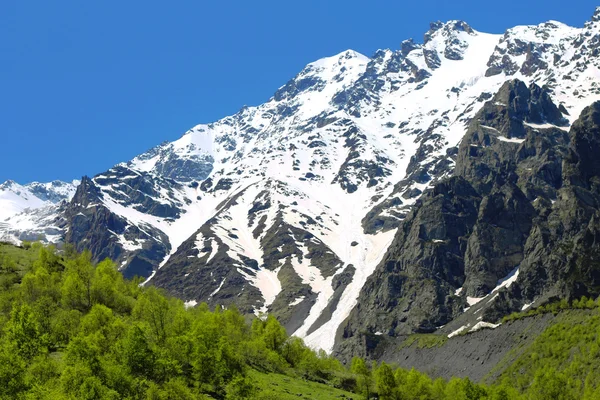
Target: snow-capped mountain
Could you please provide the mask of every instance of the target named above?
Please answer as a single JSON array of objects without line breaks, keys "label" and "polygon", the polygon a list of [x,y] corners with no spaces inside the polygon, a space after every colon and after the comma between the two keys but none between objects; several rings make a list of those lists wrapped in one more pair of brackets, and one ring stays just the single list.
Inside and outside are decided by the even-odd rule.
[{"label": "snow-capped mountain", "polygon": [[76,180],[69,182],[56,181],[45,183],[33,182],[25,185],[21,185],[13,181],[9,180],[0,185],[0,221],[3,221],[28,209],[35,209],[58,203],[64,200],[70,200],[73,196],[80,181]]},{"label": "snow-capped mountain", "polygon": [[0,184],[0,221],[3,235],[13,240],[36,240],[40,238],[49,241],[60,241],[63,235],[62,230],[52,224],[57,217],[61,202],[70,200],[73,196],[80,181],[76,180],[71,182],[55,181],[47,183],[34,182],[22,185],[10,180]]},{"label": "snow-capped mountain", "polygon": [[432,23],[422,43],[406,39],[397,50],[379,50],[370,58],[350,50],[309,64],[262,105],[242,108],[236,115],[190,129],[178,140],[166,143],[94,177],[83,179],[69,205],[55,211],[53,220],[66,241],[91,250],[96,258],[112,257],[126,276],[138,275],[192,304],[203,301],[212,305],[233,303],[247,313],[269,312],[277,316],[290,332],[305,338],[308,343],[331,352],[340,326],[354,309],[365,283],[385,257],[399,227],[425,190],[453,173],[461,140],[477,114],[508,81],[518,80],[542,88],[565,119],[566,129],[586,106],[600,99],[600,59],[600,11],[582,28],[574,28],[553,21],[535,26],[514,27],[501,36],[478,32],[462,21]]}]

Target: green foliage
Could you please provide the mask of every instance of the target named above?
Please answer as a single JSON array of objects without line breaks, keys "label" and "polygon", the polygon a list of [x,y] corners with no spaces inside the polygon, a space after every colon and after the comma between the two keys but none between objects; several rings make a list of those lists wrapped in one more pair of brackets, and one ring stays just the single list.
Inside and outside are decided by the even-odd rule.
[{"label": "green foliage", "polygon": [[[596,308],[589,309],[585,306],[577,309],[569,309],[558,314],[554,319],[552,325],[536,338],[530,346],[522,350],[514,362],[505,370],[500,379],[503,384],[512,386],[520,391],[528,393],[531,399],[542,398],[550,393],[557,398],[583,398],[591,396],[600,386],[600,366],[598,359],[600,352],[600,310]],[[590,300],[581,298],[578,304],[588,304]]]},{"label": "green foliage", "polygon": [[358,392],[364,395],[366,399],[370,399],[373,388],[373,381],[372,372],[368,365],[363,359],[358,357],[355,357],[352,359],[350,371],[357,376],[357,386]]},{"label": "green foliage", "polygon": [[598,300],[588,299],[585,295],[580,299],[576,299],[570,303],[565,299],[541,305],[538,307],[529,309],[529,310],[521,312],[516,312],[504,317],[502,321],[504,323],[539,315],[549,314],[551,313],[555,315],[562,311],[569,310],[593,310],[600,307],[600,297]]},{"label": "green foliage", "polygon": [[393,400],[399,398],[399,392],[392,369],[387,364],[383,363],[379,366],[375,372],[375,379],[378,393],[381,400]]},{"label": "green foliage", "polygon": [[[570,303],[560,302],[540,307],[530,313],[556,312],[557,322],[545,331],[492,386],[477,385],[468,379],[434,380],[414,369],[409,371],[383,363],[371,365],[361,358],[354,358],[349,368],[324,352],[311,350],[301,339],[287,336],[285,330],[275,318],[254,319],[250,326],[236,308],[209,310],[205,304],[187,310],[180,300],[168,297],[154,287],[139,287],[139,281],[126,281],[109,259],[93,265],[89,253],[78,254],[69,248],[60,254],[53,248],[33,243],[21,248],[0,246],[0,399],[252,399],[333,398],[425,399],[437,400],[450,399],[593,399],[600,398],[600,338],[600,310],[596,301],[585,298]],[[443,345],[446,338],[435,335],[412,335],[402,345],[429,348]]]},{"label": "green foliage", "polygon": [[265,388],[258,388],[247,375],[253,369],[282,373],[323,382],[336,377],[345,370],[338,361],[322,352],[313,352],[299,338],[289,338],[284,329],[275,318],[257,319],[249,327],[245,318],[233,307],[210,312],[206,304],[187,310],[180,300],[168,297],[155,287],[141,288],[138,281],[126,281],[109,259],[93,265],[89,251],[79,254],[69,247],[60,255],[55,248],[33,243],[22,248],[0,245],[0,276],[13,276],[0,295],[0,398],[105,399],[119,398],[140,399],[256,398],[269,393]]}]

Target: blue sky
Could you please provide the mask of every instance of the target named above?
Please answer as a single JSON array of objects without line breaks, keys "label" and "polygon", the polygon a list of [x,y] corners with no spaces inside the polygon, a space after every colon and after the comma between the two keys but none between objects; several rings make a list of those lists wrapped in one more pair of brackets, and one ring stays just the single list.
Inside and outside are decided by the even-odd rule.
[{"label": "blue sky", "polygon": [[241,1],[160,1],[2,0],[0,4],[0,180],[13,179],[23,183],[35,180],[71,179],[102,172],[116,163],[127,160],[165,140],[174,140],[195,124],[213,121],[236,112],[244,105],[261,104],[308,62],[352,48],[370,57],[378,48],[398,48],[402,40],[413,37],[420,42],[431,20],[463,19],[479,31],[501,33],[513,25],[538,23],[553,19],[578,27],[589,19],[599,2],[580,0],[569,2],[554,0],[506,0],[501,2],[461,1],[317,1],[313,0]]}]

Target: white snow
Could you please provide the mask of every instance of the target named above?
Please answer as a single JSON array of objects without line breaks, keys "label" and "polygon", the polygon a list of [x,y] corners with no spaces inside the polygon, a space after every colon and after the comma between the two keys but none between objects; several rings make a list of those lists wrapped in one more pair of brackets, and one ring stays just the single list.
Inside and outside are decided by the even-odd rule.
[{"label": "white snow", "polygon": [[196,300],[189,300],[191,301],[186,301],[184,304],[185,308],[195,307],[198,303]]},{"label": "white snow", "polygon": [[468,302],[469,306],[473,306],[475,305],[485,298],[485,296],[483,297],[469,297],[468,295],[467,300],[467,304]]},{"label": "white snow", "polygon": [[305,296],[301,296],[297,298],[290,303],[289,304],[290,308],[291,307],[295,306],[301,303],[305,298]]},{"label": "white snow", "polygon": [[451,338],[460,334],[469,328],[470,324],[468,324],[463,326],[462,326],[456,330],[448,334],[448,338]]},{"label": "white snow", "polygon": [[[511,286],[517,279],[519,274],[519,269],[517,265],[506,277],[501,279],[497,282],[497,286],[488,294],[482,297],[467,297],[467,303],[471,306],[463,311],[465,312],[471,307],[477,304],[488,297],[491,293],[493,296],[486,303],[491,303],[498,295],[497,291],[498,291],[502,288],[507,288]],[[460,294],[459,290],[462,291],[462,288],[461,288],[455,292],[456,296]],[[475,313],[479,312],[480,310],[479,308]]]},{"label": "white snow", "polygon": [[252,282],[261,292],[264,298],[264,303],[262,308],[254,311],[258,316],[260,312],[267,313],[267,307],[271,305],[282,289],[281,284],[277,276],[279,272],[280,267],[273,271],[262,268],[257,272],[255,278]]},{"label": "white snow", "polygon": [[525,122],[524,125],[536,129],[544,129],[555,128],[563,130],[568,132],[570,129],[570,127],[559,126],[547,123],[543,124],[537,124],[529,123]]},{"label": "white snow", "polygon": [[[211,237],[209,241],[210,245],[210,252],[207,259],[205,263],[209,264],[210,262],[218,252],[219,248],[218,247],[218,242]],[[199,233],[196,240],[196,248],[198,251],[198,258],[201,258],[205,256],[205,253],[202,252],[202,249],[204,249],[204,241],[203,234]]]},{"label": "white snow", "polygon": [[[307,259],[299,259],[293,256],[290,261],[295,271],[302,280],[302,284],[308,284],[311,288],[312,292],[318,294],[316,302],[312,307],[308,317],[305,320],[303,324],[293,335],[303,337],[307,337],[307,332],[321,314],[327,305],[329,300],[333,294],[334,290],[331,284],[333,277],[323,278],[320,271],[317,267],[311,265],[311,260]],[[304,254],[306,251],[301,243],[299,247]]]},{"label": "white snow", "polygon": [[512,270],[507,276],[499,280],[496,287],[493,289],[491,293],[495,293],[496,292],[502,288],[507,288],[511,286],[517,279],[519,275],[519,268],[518,266]]},{"label": "white snow", "polygon": [[497,139],[503,142],[516,143],[522,143],[526,140],[523,138],[509,138],[502,136],[497,136]]},{"label": "white snow", "polygon": [[223,278],[217,289],[216,289],[210,294],[209,298],[211,298],[220,291],[224,284],[226,280],[226,276],[225,278]]},{"label": "white snow", "polygon": [[491,323],[483,321],[480,321],[469,330],[469,332],[474,332],[478,331],[482,329],[494,329],[501,325],[500,323],[496,324]]}]

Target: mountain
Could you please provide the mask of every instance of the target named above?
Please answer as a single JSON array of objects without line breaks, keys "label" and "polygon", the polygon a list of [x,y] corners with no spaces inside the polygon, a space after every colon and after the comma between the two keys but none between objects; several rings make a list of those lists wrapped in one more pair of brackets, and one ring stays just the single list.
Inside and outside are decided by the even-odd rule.
[{"label": "mountain", "polygon": [[36,240],[41,237],[48,241],[61,241],[64,232],[55,224],[61,206],[72,198],[80,181],[76,180],[71,182],[55,181],[47,183],[34,182],[22,185],[10,180],[0,184],[0,229],[2,234],[11,240]]},{"label": "mountain", "polygon": [[[555,275],[565,264],[534,266],[542,247],[560,242],[558,230],[552,242],[545,242],[550,227],[539,222],[554,212],[553,201],[560,207],[559,195],[572,199],[565,218],[588,218],[592,211],[580,212],[581,202],[596,200],[594,196],[565,195],[565,182],[589,179],[581,169],[566,178],[563,164],[582,156],[582,149],[571,148],[591,104],[600,99],[599,74],[600,8],[581,29],[554,22],[511,28],[502,35],[480,33],[463,21],[433,22],[422,43],[408,39],[395,50],[378,50],[370,59],[351,50],[309,64],[262,105],[242,108],[238,113],[210,124],[195,126],[176,141],[164,143],[93,178],[83,177],[71,201],[48,215],[62,240],[92,251],[95,259],[114,258],[126,277],[138,275],[192,305],[206,301],[210,306],[235,304],[246,314],[267,312],[276,316],[289,332],[304,338],[310,345],[332,351],[337,340],[341,350],[360,344],[364,332],[374,336],[433,331],[478,323],[474,313],[486,295],[504,301],[485,309],[486,322],[493,323],[504,313],[533,301],[594,291],[593,279],[577,291],[566,282],[591,271]],[[568,238],[579,238],[583,233],[572,228]],[[522,294],[506,295],[522,287]]]}]

